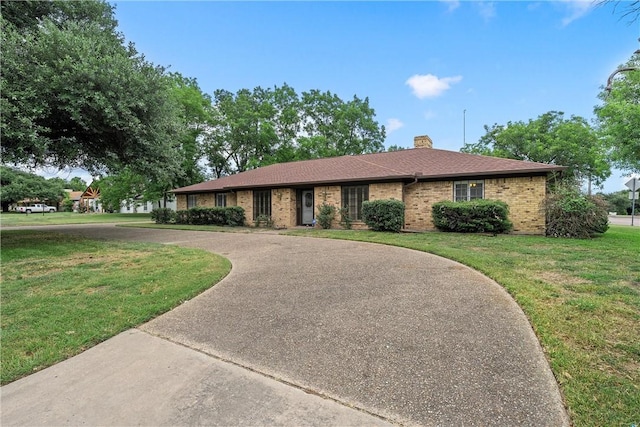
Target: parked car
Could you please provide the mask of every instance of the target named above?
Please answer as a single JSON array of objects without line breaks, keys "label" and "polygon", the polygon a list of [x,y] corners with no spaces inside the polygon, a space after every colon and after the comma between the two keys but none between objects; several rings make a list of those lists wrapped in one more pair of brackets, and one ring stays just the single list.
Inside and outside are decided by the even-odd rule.
[{"label": "parked car", "polygon": [[16,208],[17,212],[24,213],[33,213],[50,212],[52,213],[57,211],[56,207],[45,205],[47,204],[32,204],[34,205],[26,206],[20,206]]}]

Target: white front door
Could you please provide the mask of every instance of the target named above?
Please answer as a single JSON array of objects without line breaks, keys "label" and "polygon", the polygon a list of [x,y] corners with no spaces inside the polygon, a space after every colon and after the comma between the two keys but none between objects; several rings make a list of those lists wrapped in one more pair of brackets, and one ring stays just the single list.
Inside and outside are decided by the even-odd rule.
[{"label": "white front door", "polygon": [[304,190],[301,195],[302,197],[302,225],[310,225],[313,223],[314,215],[313,194],[313,190]]}]

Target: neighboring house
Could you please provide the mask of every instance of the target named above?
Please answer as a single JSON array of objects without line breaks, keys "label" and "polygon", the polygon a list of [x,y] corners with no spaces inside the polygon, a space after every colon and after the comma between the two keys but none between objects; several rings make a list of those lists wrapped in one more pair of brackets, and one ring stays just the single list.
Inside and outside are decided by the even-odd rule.
[{"label": "neighboring house", "polygon": [[100,191],[98,187],[95,187],[92,182],[85,190],[81,195],[79,200],[78,207],[79,212],[102,212],[102,206],[100,202]]},{"label": "neighboring house", "polygon": [[[433,203],[445,200],[495,199],[505,201],[510,207],[510,218],[514,225],[514,233],[544,234],[545,228],[544,204],[548,174],[566,169],[560,166],[484,156],[434,149],[428,136],[414,137],[415,148],[391,152],[329,158],[276,164],[173,190],[177,197],[177,209],[182,210],[197,206],[209,207],[238,205],[245,209],[247,222],[251,223],[260,215],[270,216],[276,227],[291,227],[312,224],[320,205],[324,203],[347,208],[355,228],[367,228],[362,221],[361,203],[367,200],[394,199],[405,202],[405,229],[418,230],[434,230],[431,214]],[[338,226],[338,214],[334,226]]]},{"label": "neighboring house", "polygon": [[74,191],[70,189],[66,189],[64,190],[67,194],[69,199],[73,202],[72,209],[73,212],[77,212],[83,192],[84,191]]},{"label": "neighboring house", "polygon": [[[152,210],[165,207],[164,203],[163,201],[147,202],[142,201],[142,196],[131,201],[122,201],[120,211],[120,213],[150,213]],[[172,200],[167,200],[166,207],[175,211],[176,209],[176,202],[175,198]]]}]

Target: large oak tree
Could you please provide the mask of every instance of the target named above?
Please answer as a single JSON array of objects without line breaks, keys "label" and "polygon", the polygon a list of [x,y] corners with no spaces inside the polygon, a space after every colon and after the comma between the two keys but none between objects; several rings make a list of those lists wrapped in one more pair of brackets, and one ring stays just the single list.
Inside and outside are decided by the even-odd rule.
[{"label": "large oak tree", "polygon": [[117,32],[112,6],[101,1],[2,2],[2,48],[0,89],[2,145],[2,162],[31,166],[81,167],[94,172],[114,171],[127,166],[146,176],[169,175],[177,173],[180,163],[173,136],[178,126],[170,91],[170,83],[163,69],[148,62],[131,44],[125,45],[123,36]]}]

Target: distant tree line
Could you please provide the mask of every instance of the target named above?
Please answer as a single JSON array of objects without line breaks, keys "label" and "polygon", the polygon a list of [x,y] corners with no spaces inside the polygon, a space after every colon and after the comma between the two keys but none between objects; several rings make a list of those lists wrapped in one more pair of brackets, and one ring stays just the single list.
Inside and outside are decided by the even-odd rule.
[{"label": "distant tree line", "polygon": [[75,191],[84,191],[86,188],[86,183],[79,177],[74,177],[69,180],[58,178],[46,179],[35,174],[26,172],[5,166],[0,166],[0,201],[3,213],[8,211],[10,206],[18,203],[24,200],[29,200],[35,202],[45,202],[56,203],[63,200],[68,193],[64,191],[65,189]]}]

